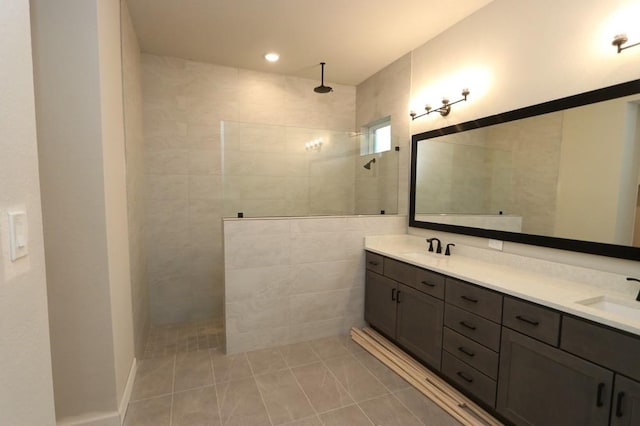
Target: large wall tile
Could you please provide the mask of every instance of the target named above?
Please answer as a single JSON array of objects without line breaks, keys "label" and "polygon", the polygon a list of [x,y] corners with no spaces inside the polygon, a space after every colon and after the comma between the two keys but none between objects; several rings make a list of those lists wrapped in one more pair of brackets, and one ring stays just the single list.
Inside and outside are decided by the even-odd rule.
[{"label": "large wall tile", "polygon": [[365,235],[400,234],[406,229],[406,216],[382,216],[370,217],[349,216],[337,217],[258,219],[224,219],[225,275],[225,315],[226,349],[228,353],[247,351],[347,333],[351,327],[364,325],[364,239]]},{"label": "large wall tile", "polygon": [[[322,97],[313,92],[316,81],[195,62],[182,59],[142,54],[140,60],[142,95],[141,117],[144,123],[145,199],[149,265],[145,269],[154,292],[154,284],[177,280],[188,285],[174,286],[172,296],[179,298],[179,304],[152,294],[153,319],[167,324],[169,318],[187,320],[194,315],[200,317],[207,308],[210,318],[223,316],[222,296],[223,286],[222,216],[235,216],[239,211],[274,216],[288,210],[294,215],[305,216],[310,213],[353,213],[354,203],[344,208],[339,204],[353,195],[352,175],[336,169],[344,168],[346,163],[334,157],[349,152],[351,140],[344,133],[354,131],[356,91],[354,86],[333,85],[336,90],[329,96]],[[235,242],[229,240],[225,249],[236,268],[287,265],[290,254],[289,222],[259,224],[240,231],[249,233]],[[323,167],[335,175],[335,180],[343,186],[335,195],[316,184],[314,197],[319,207],[313,211],[309,210],[310,186],[308,164],[315,157],[305,150],[303,143],[317,137],[326,138]],[[274,289],[258,293],[259,297],[272,296]],[[236,195],[223,200],[223,193]],[[333,129],[331,132],[306,129]],[[327,196],[325,204],[318,198]],[[223,172],[229,177],[223,183]],[[238,121],[252,122],[250,126]]]}]

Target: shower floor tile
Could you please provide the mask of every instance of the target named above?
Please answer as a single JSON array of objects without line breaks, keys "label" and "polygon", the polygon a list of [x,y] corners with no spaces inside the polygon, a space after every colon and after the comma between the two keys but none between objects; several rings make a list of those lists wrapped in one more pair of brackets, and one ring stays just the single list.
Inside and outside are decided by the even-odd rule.
[{"label": "shower floor tile", "polygon": [[217,348],[221,346],[223,329],[222,324],[219,320],[200,321],[199,322],[184,324],[151,327],[144,351],[143,359],[154,358],[159,358],[185,352],[192,352]]}]

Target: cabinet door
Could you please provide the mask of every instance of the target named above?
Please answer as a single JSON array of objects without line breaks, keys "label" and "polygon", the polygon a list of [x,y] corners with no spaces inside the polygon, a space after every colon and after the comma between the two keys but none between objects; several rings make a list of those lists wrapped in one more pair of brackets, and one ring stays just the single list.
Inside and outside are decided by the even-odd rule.
[{"label": "cabinet door", "polygon": [[555,425],[570,426],[608,425],[613,379],[613,372],[503,327],[498,384],[497,411],[516,424],[547,426]]},{"label": "cabinet door", "polygon": [[615,381],[613,405],[611,415],[611,426],[629,426],[640,425],[640,383],[634,381],[620,375],[616,375]]},{"label": "cabinet door", "polygon": [[396,313],[396,301],[397,283],[394,281],[371,271],[366,271],[365,299],[365,321],[389,338],[395,339]]},{"label": "cabinet door", "polygon": [[421,360],[440,371],[442,347],[443,319],[444,302],[431,296],[427,295],[405,285],[398,284],[397,303],[398,301],[396,333],[397,342]]}]

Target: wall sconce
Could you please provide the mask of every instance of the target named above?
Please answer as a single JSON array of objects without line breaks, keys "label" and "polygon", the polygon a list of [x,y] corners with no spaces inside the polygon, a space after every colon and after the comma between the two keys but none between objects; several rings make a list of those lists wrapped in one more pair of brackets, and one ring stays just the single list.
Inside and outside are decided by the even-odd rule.
[{"label": "wall sconce", "polygon": [[443,98],[441,107],[434,109],[428,104],[425,107],[426,112],[422,114],[418,115],[415,111],[411,111],[410,115],[413,120],[429,114],[433,112],[439,112],[442,117],[449,115],[451,110],[451,106],[460,102],[466,101],[470,91],[466,88],[462,90],[462,98],[454,102],[450,102],[448,98]]},{"label": "wall sconce", "polygon": [[612,42],[612,45],[617,47],[617,53],[619,53],[623,50],[636,46],[640,45],[640,42],[628,46],[622,47],[628,40],[628,37],[624,34],[619,34],[614,37],[614,38]]},{"label": "wall sconce", "polygon": [[318,138],[306,143],[305,144],[305,150],[309,151],[310,150],[320,150],[323,142],[321,138]]}]

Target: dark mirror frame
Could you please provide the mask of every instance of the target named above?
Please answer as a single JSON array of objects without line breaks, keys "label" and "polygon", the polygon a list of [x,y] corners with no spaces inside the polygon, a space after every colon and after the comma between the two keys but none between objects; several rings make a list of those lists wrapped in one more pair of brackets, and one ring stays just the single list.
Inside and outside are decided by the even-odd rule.
[{"label": "dark mirror frame", "polygon": [[459,124],[417,134],[412,136],[409,226],[420,228],[513,242],[612,257],[640,261],[640,248],[636,247],[562,238],[487,229],[430,222],[415,221],[417,149],[418,142],[437,137],[507,122],[585,105],[640,93],[640,79],[631,81],[583,93],[490,116]]}]

